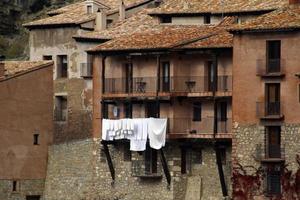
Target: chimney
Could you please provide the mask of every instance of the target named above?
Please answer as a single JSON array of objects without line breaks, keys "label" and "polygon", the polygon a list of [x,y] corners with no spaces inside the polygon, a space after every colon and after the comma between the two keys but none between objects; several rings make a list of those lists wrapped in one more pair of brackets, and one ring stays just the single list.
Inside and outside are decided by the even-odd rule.
[{"label": "chimney", "polygon": [[300,3],[300,0],[289,0],[289,4],[291,5],[298,4]]},{"label": "chimney", "polygon": [[126,14],[125,5],[123,0],[119,0],[120,5],[119,6],[119,20],[121,21],[125,20]]},{"label": "chimney", "polygon": [[98,9],[98,10],[96,14],[95,27],[95,31],[99,31],[104,30],[107,28],[107,19],[106,10],[104,9]]}]

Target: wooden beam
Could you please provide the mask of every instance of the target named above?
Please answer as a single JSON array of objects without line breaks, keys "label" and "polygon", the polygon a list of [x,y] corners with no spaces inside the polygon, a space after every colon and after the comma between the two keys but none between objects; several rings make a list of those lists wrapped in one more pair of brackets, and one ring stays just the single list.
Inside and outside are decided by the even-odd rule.
[{"label": "wooden beam", "polygon": [[167,163],[164,153],[162,149],[160,149],[161,160],[164,172],[168,183],[168,187],[170,187],[171,181],[171,177],[169,169]]},{"label": "wooden beam", "polygon": [[109,168],[111,175],[113,182],[112,180],[112,185],[114,184],[115,178],[115,171],[112,161],[111,157],[109,152],[108,143],[104,141],[101,141],[102,145],[103,145],[103,149],[106,156]]}]

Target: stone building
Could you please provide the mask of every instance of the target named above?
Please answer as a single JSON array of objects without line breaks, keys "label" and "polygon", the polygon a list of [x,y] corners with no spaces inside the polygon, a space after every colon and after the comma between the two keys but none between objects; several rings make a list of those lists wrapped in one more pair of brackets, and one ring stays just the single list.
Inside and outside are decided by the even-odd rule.
[{"label": "stone building", "polygon": [[1,143],[0,148],[0,157],[1,161],[0,170],[0,200],[7,200],[20,199],[35,200],[43,195],[44,185],[46,175],[48,152],[48,147],[52,142],[52,134],[53,130],[52,123],[53,88],[52,77],[52,71],[53,63],[48,61],[32,62],[0,62],[0,102],[1,107],[0,112],[0,139]]},{"label": "stone building", "polygon": [[233,178],[233,194],[236,199],[284,199],[300,199],[299,183],[300,163],[299,157],[300,149],[299,145],[300,137],[300,119],[299,112],[300,108],[299,97],[300,92],[299,77],[300,15],[300,6],[299,1],[290,1],[290,5],[267,14],[232,29],[234,34],[233,63],[234,88],[233,93],[233,161],[234,165]]}]

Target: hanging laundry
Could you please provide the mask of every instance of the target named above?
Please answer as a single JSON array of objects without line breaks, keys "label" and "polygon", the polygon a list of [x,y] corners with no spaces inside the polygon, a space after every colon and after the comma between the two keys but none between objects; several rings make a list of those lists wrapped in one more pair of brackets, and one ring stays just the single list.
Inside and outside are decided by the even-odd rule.
[{"label": "hanging laundry", "polygon": [[151,148],[159,150],[160,149],[164,146],[165,146],[166,137],[167,123],[167,119],[162,119],[150,118],[149,120],[148,133],[149,143]]},{"label": "hanging laundry", "polygon": [[134,124],[134,133],[132,137],[129,137],[130,141],[130,150],[133,151],[145,151],[146,149],[147,137],[147,133],[145,134],[144,135],[145,127],[143,126],[148,125],[143,122],[147,119],[135,119],[133,120]]}]

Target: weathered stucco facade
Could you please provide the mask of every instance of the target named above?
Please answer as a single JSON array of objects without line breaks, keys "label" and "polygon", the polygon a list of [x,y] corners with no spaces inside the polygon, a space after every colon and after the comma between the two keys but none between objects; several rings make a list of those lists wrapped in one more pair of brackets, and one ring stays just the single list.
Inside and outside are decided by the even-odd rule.
[{"label": "weathered stucco facade", "polygon": [[[0,91],[1,95],[0,100],[1,104],[0,117],[1,140],[0,155],[1,159],[0,172],[0,199],[6,200],[15,199],[26,199],[26,196],[35,195],[43,196],[44,184],[46,175],[48,152],[48,147],[52,142],[52,135],[53,131],[52,120],[53,114],[52,110],[53,102],[52,63],[47,65],[29,72],[25,72],[6,78],[1,77],[0,84]],[[22,61],[17,66],[21,68]]]}]

